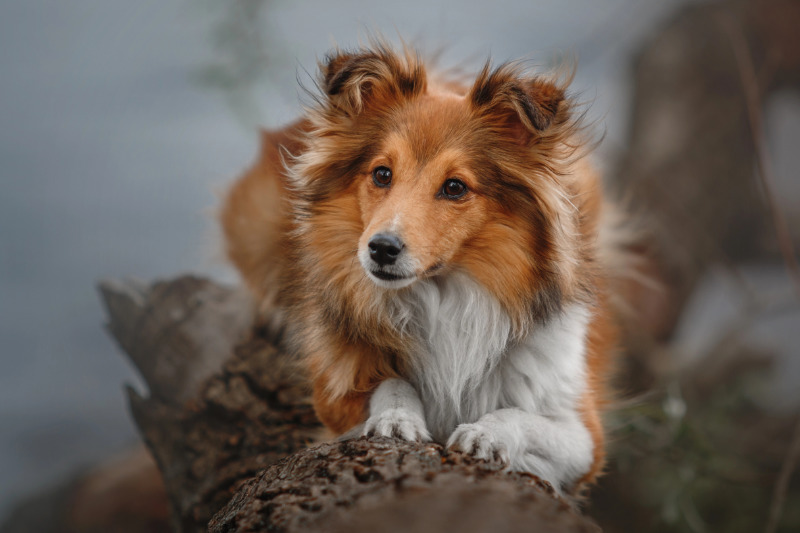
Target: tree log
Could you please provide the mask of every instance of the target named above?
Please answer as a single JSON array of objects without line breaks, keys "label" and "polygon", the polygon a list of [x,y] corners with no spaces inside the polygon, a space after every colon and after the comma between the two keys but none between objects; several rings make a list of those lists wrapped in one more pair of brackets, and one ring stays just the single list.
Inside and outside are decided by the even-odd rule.
[{"label": "tree log", "polygon": [[183,532],[207,531],[219,532],[248,531],[332,531],[401,530],[440,531],[448,528],[469,531],[597,531],[595,524],[577,512],[574,503],[558,497],[550,486],[531,475],[511,472],[494,462],[481,461],[459,453],[446,452],[439,444],[409,443],[387,438],[362,438],[307,447],[323,434],[309,401],[308,384],[297,361],[282,348],[279,337],[257,328],[249,330],[248,304],[239,293],[206,280],[188,276],[148,286],[133,282],[103,284],[101,289],[110,317],[109,329],[140,370],[150,391],[147,397],[128,387],[131,410],[143,437],[161,471],[171,506],[173,529]]},{"label": "tree log", "polygon": [[478,460],[460,453],[447,452],[441,445],[403,442],[394,438],[363,438],[325,444],[299,452],[267,469],[244,485],[233,500],[211,522],[210,532],[293,531],[361,532],[371,531],[396,532],[407,531],[424,532],[539,531],[543,532],[598,531],[597,527],[573,512],[570,506],[554,494],[551,487],[530,474],[510,472],[497,463]]}]

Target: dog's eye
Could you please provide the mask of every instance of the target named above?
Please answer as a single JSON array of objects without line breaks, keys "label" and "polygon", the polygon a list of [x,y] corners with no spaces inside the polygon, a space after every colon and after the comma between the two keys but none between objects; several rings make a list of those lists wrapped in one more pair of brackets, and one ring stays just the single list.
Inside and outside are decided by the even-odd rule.
[{"label": "dog's eye", "polygon": [[446,180],[441,189],[441,195],[448,199],[455,200],[464,196],[467,191],[467,186],[462,181],[452,178],[447,180]]},{"label": "dog's eye", "polygon": [[376,186],[383,188],[389,187],[391,183],[392,179],[392,171],[388,167],[382,166],[377,166],[372,172],[373,181]]}]

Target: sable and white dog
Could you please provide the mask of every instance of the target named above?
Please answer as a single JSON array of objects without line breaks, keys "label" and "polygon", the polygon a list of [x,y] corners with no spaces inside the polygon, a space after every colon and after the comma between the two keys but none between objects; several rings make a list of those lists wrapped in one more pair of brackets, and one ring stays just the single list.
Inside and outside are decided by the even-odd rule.
[{"label": "sable and white dog", "polygon": [[562,490],[574,490],[597,477],[604,463],[604,438],[600,418],[614,334],[610,321],[599,222],[604,205],[598,176],[583,158],[585,146],[563,83],[530,75],[512,64],[484,68],[470,86],[433,80],[416,54],[377,44],[354,51],[334,51],[321,66],[320,93],[300,121],[278,131],[263,133],[261,159],[229,191],[221,215],[229,256],[263,306],[283,312],[291,344],[305,359],[313,381],[313,398],[318,417],[339,435],[360,426],[362,433],[440,442],[483,458],[498,457],[515,469],[532,472]]}]

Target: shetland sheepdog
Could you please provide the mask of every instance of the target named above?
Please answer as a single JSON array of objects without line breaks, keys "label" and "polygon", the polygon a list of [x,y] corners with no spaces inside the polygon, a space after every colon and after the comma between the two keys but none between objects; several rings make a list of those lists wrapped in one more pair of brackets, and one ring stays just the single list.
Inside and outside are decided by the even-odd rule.
[{"label": "shetland sheepdog", "polygon": [[263,133],[260,159],[230,189],[220,213],[228,255],[262,306],[283,315],[290,344],[303,358],[313,383],[313,402],[320,420],[337,434],[351,432],[441,443],[477,457],[502,459],[511,469],[530,472],[569,493],[594,480],[604,464],[604,436],[600,415],[606,401],[606,377],[614,342],[599,223],[605,206],[599,176],[584,158],[587,143],[565,81],[529,73],[518,64],[486,65],[469,84],[434,77],[416,53],[374,43],[361,49],[332,51],[320,65],[319,88],[302,119],[281,130]]}]

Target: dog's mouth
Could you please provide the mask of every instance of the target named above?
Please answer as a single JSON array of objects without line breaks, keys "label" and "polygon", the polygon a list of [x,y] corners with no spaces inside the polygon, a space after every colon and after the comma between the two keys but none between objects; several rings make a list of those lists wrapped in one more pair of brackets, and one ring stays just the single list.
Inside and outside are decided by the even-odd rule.
[{"label": "dog's mouth", "polygon": [[371,270],[370,273],[377,278],[386,281],[395,281],[409,279],[414,276],[404,276],[383,271],[379,270]]},{"label": "dog's mouth", "polygon": [[376,284],[376,285],[385,289],[400,289],[411,285],[417,278],[416,273],[402,273],[400,274],[377,269],[369,268],[371,269],[366,269],[369,279]]},{"label": "dog's mouth", "polygon": [[[396,289],[402,288],[414,283],[414,281],[420,278],[420,274],[413,272],[396,273],[382,269],[369,268],[365,269],[372,281],[383,288]],[[437,263],[425,270],[421,276],[426,278],[434,276],[445,270],[445,265],[442,263]]]}]

